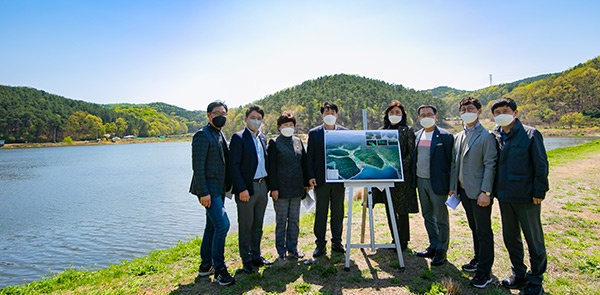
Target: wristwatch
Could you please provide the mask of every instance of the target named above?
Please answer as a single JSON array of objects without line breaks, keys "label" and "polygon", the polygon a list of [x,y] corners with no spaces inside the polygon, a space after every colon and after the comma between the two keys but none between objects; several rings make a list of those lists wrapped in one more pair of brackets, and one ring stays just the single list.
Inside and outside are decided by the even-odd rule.
[{"label": "wristwatch", "polygon": [[487,192],[483,191],[481,192],[483,193],[489,197],[490,195],[491,197],[491,192]]}]

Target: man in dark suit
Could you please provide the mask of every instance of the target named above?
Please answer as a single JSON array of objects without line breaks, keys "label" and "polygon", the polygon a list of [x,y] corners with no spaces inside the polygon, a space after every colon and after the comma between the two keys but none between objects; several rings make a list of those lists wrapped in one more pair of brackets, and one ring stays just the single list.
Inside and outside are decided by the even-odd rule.
[{"label": "man in dark suit", "polygon": [[494,260],[494,242],[491,222],[492,200],[490,196],[493,188],[497,154],[494,136],[490,134],[488,130],[483,127],[479,121],[482,110],[482,105],[478,99],[467,96],[460,101],[459,106],[460,116],[464,123],[464,130],[458,133],[455,138],[450,188],[449,194],[458,194],[466,214],[469,226],[472,232],[474,251],[474,258],[468,263],[462,266],[463,271],[476,272],[470,283],[471,287],[484,288],[492,282],[491,271]]},{"label": "man in dark suit", "polygon": [[231,285],[236,281],[229,273],[224,262],[224,247],[226,236],[230,226],[230,222],[224,207],[224,196],[231,186],[228,170],[228,163],[229,152],[226,141],[221,131],[226,121],[227,107],[223,102],[216,101],[209,104],[207,108],[207,115],[209,124],[195,133],[192,143],[192,156],[193,176],[189,192],[197,196],[202,206],[206,207],[206,224],[201,246],[201,263],[199,269],[199,276],[204,277],[215,273],[215,280],[221,285]]},{"label": "man in dark suit", "polygon": [[436,126],[437,117],[437,109],[431,105],[423,105],[418,108],[419,121],[423,128],[416,132],[416,142],[415,146],[413,171],[416,181],[412,183],[417,186],[422,213],[429,240],[429,246],[425,251],[417,252],[417,256],[422,257],[433,258],[430,265],[437,266],[443,265],[446,261],[446,254],[449,242],[449,218],[447,208],[445,204],[449,190],[450,173],[452,158],[452,152],[454,139],[453,135],[444,129]]},{"label": "man in dark suit", "polygon": [[345,188],[342,183],[326,183],[325,178],[325,163],[324,130],[347,130],[346,128],[335,124],[338,117],[338,107],[334,104],[325,102],[320,109],[324,124],[311,129],[308,134],[307,153],[307,175],[309,179],[309,185],[314,188],[316,203],[316,213],[314,223],[314,232],[316,239],[316,248],[313,254],[314,258],[326,254],[326,238],[327,218],[329,210],[331,204],[331,216],[330,225],[332,237],[332,251],[343,253],[346,251],[342,244],[342,231],[344,212],[344,198]]},{"label": "man in dark suit", "polygon": [[230,142],[231,156],[231,172],[233,184],[233,192],[236,198],[238,217],[238,225],[239,249],[243,264],[243,272],[252,273],[258,267],[273,264],[262,257],[260,247],[263,231],[263,221],[268,201],[267,173],[267,161],[266,136],[259,131],[265,112],[258,106],[252,106],[245,112],[245,121],[247,127],[233,135]]}]

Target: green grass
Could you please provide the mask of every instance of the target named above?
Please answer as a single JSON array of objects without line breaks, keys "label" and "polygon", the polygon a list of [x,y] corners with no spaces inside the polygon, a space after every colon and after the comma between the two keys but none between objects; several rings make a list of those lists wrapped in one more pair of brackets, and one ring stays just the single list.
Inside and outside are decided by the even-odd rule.
[{"label": "green grass", "polygon": [[572,161],[582,159],[591,154],[600,151],[600,140],[593,140],[595,141],[588,142],[581,145],[574,146],[555,149],[547,152],[549,163],[551,167],[557,165],[563,165],[568,163]]}]

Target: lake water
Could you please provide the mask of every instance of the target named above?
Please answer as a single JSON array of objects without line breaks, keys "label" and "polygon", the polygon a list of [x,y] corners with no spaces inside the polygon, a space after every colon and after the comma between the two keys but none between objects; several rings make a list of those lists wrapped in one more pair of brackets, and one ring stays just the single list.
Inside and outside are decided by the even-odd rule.
[{"label": "lake water", "polygon": [[[96,268],[143,256],[153,249],[163,249],[176,245],[178,240],[189,240],[203,232],[205,211],[200,205],[196,197],[188,193],[191,176],[191,144],[186,142],[168,143],[61,147],[33,149],[0,149],[0,287],[36,280],[50,272],[57,272],[73,266],[77,268]],[[238,227],[235,201],[226,199],[226,206],[232,225],[232,232]],[[264,221],[271,224],[274,220],[271,201]]]},{"label": "lake water", "polygon": [[[180,240],[188,240],[202,233],[205,215],[196,198],[188,193],[191,176],[191,145],[187,142],[171,143],[83,146],[30,149],[0,149],[0,287],[21,284],[38,279],[51,272],[58,272],[70,267],[90,269],[95,269],[146,255],[150,250],[173,247]],[[548,150],[558,147],[578,144],[592,139],[570,138],[545,138]],[[226,206],[232,225],[231,233],[237,229],[236,203],[226,198]],[[273,223],[275,218],[270,200],[264,223]],[[271,244],[265,243],[264,247],[275,247]]]}]

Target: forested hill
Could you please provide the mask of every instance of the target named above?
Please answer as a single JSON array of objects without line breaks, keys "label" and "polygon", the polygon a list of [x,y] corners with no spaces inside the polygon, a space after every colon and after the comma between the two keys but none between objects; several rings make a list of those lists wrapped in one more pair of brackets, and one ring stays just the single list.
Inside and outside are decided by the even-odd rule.
[{"label": "forested hill", "polygon": [[204,111],[190,111],[163,103],[155,103],[143,105],[122,104],[108,105],[103,105],[70,99],[31,88],[25,87],[13,87],[0,85],[0,139],[4,139],[8,142],[41,142],[62,141],[66,136],[76,140],[85,140],[103,138],[106,133],[115,136],[133,135],[138,136],[155,136],[181,134],[191,132],[206,124],[206,116]]},{"label": "forested hill", "polygon": [[[574,123],[581,126],[588,125],[598,125],[600,116],[600,56],[560,73],[542,75],[506,84],[496,85],[473,91],[464,91],[446,87],[439,87],[425,92],[445,101],[452,115],[458,115],[458,103],[461,98],[468,95],[478,98],[488,109],[492,101],[503,96],[515,99],[519,105],[519,117],[529,124],[538,125],[543,124],[572,126]],[[488,111],[485,116],[490,116]]]},{"label": "forested hill", "polygon": [[[484,117],[491,118],[489,110],[491,101],[504,96],[514,98],[519,105],[519,117],[530,125],[596,126],[600,125],[600,56],[563,72],[532,77],[506,84],[496,85],[473,91],[467,91],[446,87],[438,87],[430,90],[418,91],[399,85],[355,75],[339,74],[317,78],[267,96],[242,107],[230,108],[228,120],[223,130],[228,138],[234,132],[243,128],[245,108],[251,104],[257,104],[265,108],[264,133],[277,133],[276,120],[283,110],[293,111],[298,120],[297,129],[301,134],[323,122],[318,111],[324,101],[336,103],[340,108],[339,124],[352,129],[362,129],[362,110],[367,109],[368,129],[380,128],[384,109],[393,100],[398,100],[404,104],[408,113],[408,122],[416,128],[416,108],[422,104],[438,105],[440,118],[458,116],[458,101],[467,94],[480,99],[485,106]],[[206,124],[206,114],[202,111],[190,111],[164,103],[100,105],[66,98],[28,87],[12,87],[0,85],[0,139],[5,139],[9,142],[37,142],[60,141],[67,137],[77,140],[102,138],[106,134],[113,136],[133,135],[138,136],[155,136],[181,134],[191,132]]]},{"label": "forested hill", "polygon": [[[262,106],[265,111],[265,117],[263,121],[265,125],[265,132],[277,132],[276,120],[283,110],[291,110],[298,119],[297,129],[301,132],[305,132],[309,129],[322,123],[319,110],[325,100],[337,104],[340,109],[338,123],[350,129],[363,129],[362,109],[367,109],[368,129],[377,129],[382,125],[383,111],[392,100],[398,100],[404,104],[410,118],[409,122],[413,125],[416,120],[416,108],[422,104],[432,104],[440,107],[440,113],[444,113],[446,108],[441,99],[432,97],[430,94],[405,88],[401,85],[390,84],[382,81],[353,75],[339,74],[328,76],[324,76],[278,92],[252,103]],[[231,109],[224,132],[229,134],[242,128],[245,107]]]},{"label": "forested hill", "polygon": [[532,77],[509,83],[496,85],[473,91],[461,90],[445,86],[436,87],[436,88],[423,91],[433,96],[433,97],[442,99],[448,107],[451,115],[458,115],[458,105],[461,99],[466,96],[472,96],[478,98],[484,106],[489,102],[497,99],[511,92],[515,87],[526,85],[535,81],[551,76],[551,74],[546,74]]}]

